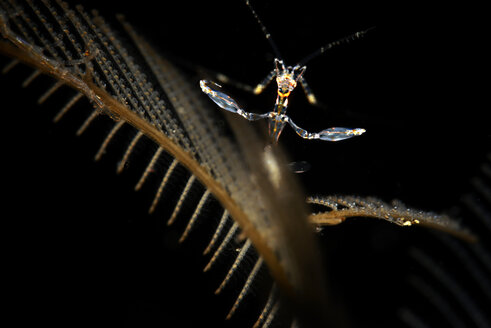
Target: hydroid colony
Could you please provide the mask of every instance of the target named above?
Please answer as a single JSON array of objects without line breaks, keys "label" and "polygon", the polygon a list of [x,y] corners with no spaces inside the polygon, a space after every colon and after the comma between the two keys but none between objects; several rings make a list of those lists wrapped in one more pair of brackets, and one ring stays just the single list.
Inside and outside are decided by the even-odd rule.
[{"label": "hydroid colony", "polygon": [[[161,56],[121,16],[116,31],[96,12],[89,13],[81,7],[70,8],[61,1],[1,1],[0,27],[3,38],[0,50],[13,59],[3,70],[12,75],[16,65],[23,63],[32,67],[34,71],[23,82],[28,85],[44,74],[51,76],[55,83],[38,99],[41,104],[67,87],[75,90],[54,118],[60,122],[83,98],[88,100],[87,107],[92,110],[78,130],[78,134],[85,134],[100,118],[112,123],[94,157],[101,159],[119,134],[125,130],[131,136],[118,164],[118,171],[123,171],[136,158],[135,150],[140,143],[151,143],[153,147],[134,188],[140,190],[153,179],[158,181],[149,209],[151,213],[163,207],[167,226],[179,224],[177,243],[185,244],[191,239],[203,238],[206,260],[204,271],[216,270],[217,265],[225,266],[214,292],[220,294],[234,280],[233,296],[222,316],[234,324],[234,317],[245,305],[248,321],[240,320],[245,325],[263,326],[296,324],[314,326],[336,321],[332,312],[334,300],[327,297],[326,277],[311,227],[338,223],[351,216],[374,217],[390,221],[403,226],[422,223],[461,233],[459,226],[447,217],[408,209],[399,203],[390,205],[373,198],[351,197],[312,197],[307,201],[325,207],[321,213],[309,216],[301,193],[286,167],[284,156],[276,149],[267,148],[248,126],[231,118],[226,127],[221,126],[218,111],[202,98],[198,85],[177,70],[171,63]],[[256,283],[267,291],[263,298],[254,298]],[[199,237],[198,231],[208,224],[213,226],[206,237]],[[273,284],[265,283],[259,274],[272,276]],[[414,257],[425,257],[416,252]]]}]

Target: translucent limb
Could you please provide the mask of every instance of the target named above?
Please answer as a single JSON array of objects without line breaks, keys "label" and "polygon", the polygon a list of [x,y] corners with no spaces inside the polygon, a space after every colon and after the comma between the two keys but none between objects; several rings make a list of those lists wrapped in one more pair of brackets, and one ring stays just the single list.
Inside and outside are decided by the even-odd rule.
[{"label": "translucent limb", "polygon": [[326,141],[338,141],[351,138],[363,134],[367,130],[360,128],[350,129],[342,127],[334,127],[323,130],[317,133],[311,133],[297,126],[288,116],[284,115],[284,120],[290,124],[297,134],[303,138],[308,139],[318,139]]},{"label": "translucent limb", "polygon": [[317,104],[317,100],[314,94],[303,76],[302,75],[299,79],[299,81],[310,104],[315,105]]},{"label": "translucent limb", "polygon": [[233,86],[235,88],[243,90],[247,92],[252,93],[256,95],[261,94],[265,88],[266,88],[276,75],[276,71],[272,70],[262,81],[255,86],[252,86],[248,84],[240,82],[221,73],[217,73],[210,70],[199,67],[200,70],[206,72],[206,74],[214,76],[215,79],[221,83]]},{"label": "translucent limb", "polygon": [[261,93],[269,84],[276,75],[276,71],[275,69],[271,71],[270,72],[270,73],[254,88],[253,93],[257,95]]},{"label": "translucent limb", "polygon": [[237,103],[236,101],[226,94],[218,90],[221,86],[213,82],[205,80],[200,80],[200,86],[203,92],[209,96],[218,106],[230,112],[238,114],[250,121],[253,121],[269,117],[271,115],[269,113],[261,114],[252,113],[244,111]]}]

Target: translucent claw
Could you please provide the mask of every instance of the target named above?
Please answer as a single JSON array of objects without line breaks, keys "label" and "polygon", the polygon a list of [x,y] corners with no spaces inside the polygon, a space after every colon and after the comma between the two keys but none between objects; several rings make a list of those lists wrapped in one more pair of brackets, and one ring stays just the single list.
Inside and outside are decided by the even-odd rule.
[{"label": "translucent claw", "polygon": [[342,127],[334,127],[323,130],[317,133],[312,133],[305,130],[301,128],[294,123],[290,117],[283,115],[283,120],[289,123],[298,135],[305,139],[318,139],[326,141],[338,141],[343,140],[357,136],[363,134],[367,130],[360,128],[350,129]]},{"label": "translucent claw", "polygon": [[256,120],[269,117],[269,113],[263,114],[250,113],[245,111],[238,105],[236,101],[226,94],[218,90],[221,86],[213,82],[206,80],[201,80],[200,83],[201,90],[206,94],[220,107],[230,112],[238,114],[250,121]]},{"label": "translucent claw", "polygon": [[226,110],[231,112],[236,113],[240,108],[236,101],[229,96],[222,92],[216,89],[222,87],[220,85],[210,81],[204,80],[200,80],[200,86],[203,92],[209,96],[218,106]]}]

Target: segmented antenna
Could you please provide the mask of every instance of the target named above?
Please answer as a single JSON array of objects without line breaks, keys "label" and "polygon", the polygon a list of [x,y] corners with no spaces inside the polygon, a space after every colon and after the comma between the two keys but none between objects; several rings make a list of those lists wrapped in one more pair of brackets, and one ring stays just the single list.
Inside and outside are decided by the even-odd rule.
[{"label": "segmented antenna", "polygon": [[251,5],[249,0],[245,0],[245,2],[248,7],[253,15],[260,26],[262,31],[265,36],[265,37],[271,46],[276,58],[281,59],[282,59],[282,56],[281,56],[278,48],[271,37],[271,35]]},{"label": "segmented antenna", "polygon": [[337,40],[333,42],[331,42],[321,47],[320,48],[309,55],[303,58],[297,65],[300,66],[304,66],[307,62],[316,57],[333,48],[342,44],[348,43],[352,41],[356,40],[362,37],[372,30],[376,28],[375,27],[371,27],[367,29],[362,31],[360,31],[355,33]]}]

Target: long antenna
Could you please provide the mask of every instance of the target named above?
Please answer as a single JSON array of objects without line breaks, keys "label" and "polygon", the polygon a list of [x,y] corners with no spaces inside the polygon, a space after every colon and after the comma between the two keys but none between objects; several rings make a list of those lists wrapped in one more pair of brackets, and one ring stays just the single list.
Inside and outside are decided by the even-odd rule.
[{"label": "long antenna", "polygon": [[272,39],[270,34],[261,20],[253,8],[249,1],[250,0],[245,0],[245,2],[248,7],[260,26],[265,37],[270,44],[274,53],[276,57],[277,58],[281,60],[282,58],[278,49],[278,48]]},{"label": "long antenna", "polygon": [[375,27],[371,27],[367,29],[366,30],[357,32],[348,36],[327,44],[321,47],[316,51],[305,57],[296,65],[300,66],[304,66],[307,62],[316,57],[333,48],[342,44],[348,43],[362,37],[370,31],[374,29],[375,29]]}]

